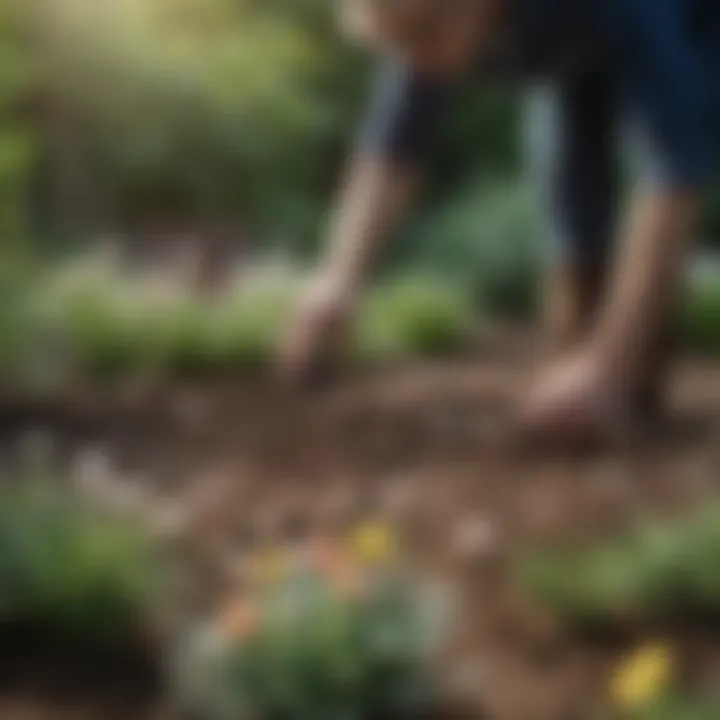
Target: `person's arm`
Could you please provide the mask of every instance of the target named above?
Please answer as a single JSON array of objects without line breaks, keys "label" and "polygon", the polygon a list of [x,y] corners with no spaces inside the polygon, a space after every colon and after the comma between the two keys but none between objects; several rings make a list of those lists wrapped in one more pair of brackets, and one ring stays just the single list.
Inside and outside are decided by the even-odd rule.
[{"label": "person's arm", "polygon": [[635,191],[608,300],[597,335],[598,348],[607,366],[617,377],[630,379],[637,375],[645,347],[652,341],[681,279],[686,251],[696,229],[698,199],[708,173],[707,85],[697,47],[688,36],[682,12],[682,0],[643,0],[635,4],[636,19],[628,38],[634,45],[628,53],[627,78],[628,100],[651,159],[649,171]]},{"label": "person's arm", "polygon": [[349,322],[365,272],[386,239],[408,211],[416,192],[427,153],[432,146],[448,90],[447,81],[427,78],[398,64],[394,64],[383,72],[353,155],[329,230],[329,243],[324,260],[292,317],[280,349],[280,368],[285,376],[295,381],[311,377],[328,365],[335,364],[345,349]]},{"label": "person's arm", "polygon": [[363,275],[383,243],[411,208],[422,178],[422,171],[437,134],[449,90],[450,81],[421,75],[398,61],[387,64],[382,70],[373,95],[370,109],[362,125],[329,230],[329,246],[323,270],[352,290],[357,289]]},{"label": "person's arm", "polygon": [[354,294],[359,290],[365,275],[384,243],[411,208],[419,187],[421,172],[414,166],[396,164],[383,157],[358,155],[353,157],[329,228],[329,245],[321,270],[321,274],[341,286],[346,293]]}]

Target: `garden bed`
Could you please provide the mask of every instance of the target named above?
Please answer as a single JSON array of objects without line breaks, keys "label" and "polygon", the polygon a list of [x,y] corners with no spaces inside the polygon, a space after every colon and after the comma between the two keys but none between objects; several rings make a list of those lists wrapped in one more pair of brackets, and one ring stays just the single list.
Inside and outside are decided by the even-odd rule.
[{"label": "garden bed", "polygon": [[[391,525],[418,566],[430,577],[446,579],[458,592],[455,636],[439,674],[470,706],[469,717],[496,720],[595,720],[608,705],[608,681],[623,652],[651,638],[629,632],[585,635],[571,629],[514,581],[514,559],[537,547],[585,543],[626,530],[640,513],[667,518],[682,517],[715,496],[720,469],[718,418],[720,411],[720,369],[687,362],[680,373],[673,403],[675,424],[603,457],[556,460],[517,456],[502,443],[503,418],[509,406],[508,392],[527,375],[526,351],[510,363],[507,358],[422,364],[340,381],[317,392],[288,392],[270,380],[195,382],[120,394],[87,392],[69,404],[61,400],[5,408],[0,426],[8,463],[41,462],[58,475],[93,471],[115,474],[119,482],[151,490],[162,524],[174,526],[192,570],[194,592],[188,604],[208,612],[228,593],[240,558],[252,547],[302,536],[312,529],[347,526],[375,517]],[[80,660],[78,676],[48,702],[37,682],[5,683],[0,704],[3,719],[141,718],[143,711],[136,702],[130,711],[116,701],[117,695],[136,701],[149,676],[123,666],[98,699],[94,671]],[[713,640],[714,627],[687,628],[680,625],[661,631],[694,688],[720,686],[720,641]],[[37,652],[37,677],[47,674],[42,663],[53,659],[45,647]],[[148,713],[156,712],[156,698],[141,695]]]}]

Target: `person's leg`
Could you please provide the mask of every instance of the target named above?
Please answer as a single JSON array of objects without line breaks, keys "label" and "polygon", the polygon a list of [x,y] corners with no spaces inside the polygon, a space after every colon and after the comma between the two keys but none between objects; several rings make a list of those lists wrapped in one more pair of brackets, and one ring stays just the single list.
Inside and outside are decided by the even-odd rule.
[{"label": "person's leg", "polygon": [[[611,262],[619,188],[617,161],[619,110],[610,81],[601,75],[588,72],[572,77],[562,84],[535,89],[530,98],[528,111],[529,152],[531,172],[542,202],[546,224],[545,233],[550,241],[547,255],[543,320],[552,351],[561,353],[582,340],[591,327],[603,299],[606,278]],[[645,359],[646,371],[638,387],[633,410],[644,420],[654,419],[662,410],[662,390],[665,384],[673,342],[673,326],[668,322],[649,346]],[[646,153],[636,144],[632,144],[635,169],[647,164]]]},{"label": "person's leg", "polygon": [[557,352],[581,341],[590,328],[601,299],[606,272],[609,262],[617,192],[615,158],[616,105],[610,85],[601,75],[587,72],[553,85],[536,88],[529,97],[528,120],[530,170],[537,189],[549,245],[547,254],[543,320],[551,348]]},{"label": "person's leg", "polygon": [[[640,362],[643,369],[638,380],[636,409],[638,416],[644,421],[656,421],[662,418],[666,409],[666,390],[668,386],[673,357],[677,348],[679,330],[676,304],[669,302],[663,314],[663,319],[650,337]],[[625,125],[626,156],[629,160],[629,173],[636,181],[654,173],[654,161],[652,151],[643,140],[642,134],[634,131],[631,125]]]}]

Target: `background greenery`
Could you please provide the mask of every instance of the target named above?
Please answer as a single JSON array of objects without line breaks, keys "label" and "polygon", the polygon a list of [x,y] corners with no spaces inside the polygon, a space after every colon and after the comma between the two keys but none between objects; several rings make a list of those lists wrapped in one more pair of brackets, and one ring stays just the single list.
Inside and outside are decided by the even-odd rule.
[{"label": "background greenery", "polygon": [[[193,239],[202,247],[220,242],[231,255],[282,253],[306,259],[316,253],[329,203],[357,124],[372,75],[372,61],[342,40],[335,29],[332,0],[123,0],[101,3],[90,0],[7,0],[0,9],[0,232],[2,263],[4,345],[11,363],[28,337],[16,332],[30,317],[12,300],[29,267],[42,270],[46,262],[109,238],[132,256]],[[444,137],[432,161],[431,181],[424,201],[390,247],[380,271],[443,278],[485,313],[527,317],[533,311],[539,266],[539,226],[530,191],[521,177],[519,130],[521,95],[510,88],[470,81],[447,118]],[[686,304],[688,333],[695,348],[717,350],[720,295],[713,275]],[[123,325],[105,327],[112,319],[107,303],[74,311],[76,337],[84,311],[84,339],[89,343],[90,314],[107,337],[106,353],[121,352]],[[703,238],[720,238],[720,192],[711,194]]]}]

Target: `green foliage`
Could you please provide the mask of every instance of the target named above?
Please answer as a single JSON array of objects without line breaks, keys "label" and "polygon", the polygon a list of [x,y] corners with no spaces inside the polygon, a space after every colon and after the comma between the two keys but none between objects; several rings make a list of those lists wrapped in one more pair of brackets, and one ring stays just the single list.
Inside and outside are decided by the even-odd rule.
[{"label": "green foliage", "polygon": [[571,621],[593,625],[611,625],[616,622],[633,621],[640,622],[673,618],[680,620],[689,612],[712,615],[720,613],[720,505],[714,504],[681,521],[673,523],[647,522],[634,528],[624,536],[587,548],[574,548],[536,553],[521,564],[521,576],[528,589],[550,607]]},{"label": "green foliage", "polygon": [[384,283],[370,293],[361,311],[357,343],[359,358],[364,361],[445,355],[459,348],[469,337],[474,325],[470,302],[465,292],[429,276],[409,275]]},{"label": "green foliage", "polygon": [[415,718],[427,716],[437,700],[427,670],[427,619],[422,615],[419,589],[397,577],[376,577],[369,588],[359,595],[341,594],[317,574],[297,572],[262,597],[262,616],[257,625],[245,637],[229,642],[211,662],[200,706],[209,720],[223,720],[246,716],[266,720],[335,720],[342,717],[363,720]]},{"label": "green foliage", "polygon": [[0,245],[3,251],[2,256],[6,257],[9,250],[21,252],[28,228],[29,196],[29,182],[34,160],[37,140],[33,129],[22,124],[17,117],[17,107],[23,100],[31,82],[30,68],[20,46],[15,30],[15,4],[5,2],[0,10]]},{"label": "green foliage", "polygon": [[[302,277],[297,271],[265,272],[261,270],[245,278],[239,278],[226,293],[209,299],[188,292],[181,284],[150,279],[129,279],[107,264],[89,262],[48,278],[34,302],[44,325],[52,328],[64,347],[70,362],[94,377],[111,378],[130,373],[193,374],[206,372],[259,371],[271,365],[281,330],[299,290]],[[467,337],[473,325],[469,301],[463,293],[431,277],[411,276],[385,283],[369,293],[360,316],[356,352],[361,362],[444,354],[456,350]]]},{"label": "green foliage", "polygon": [[[141,220],[156,216],[180,218],[235,217],[244,225],[265,222],[290,230],[311,207],[315,208],[327,183],[329,162],[349,123],[350,110],[360,79],[356,61],[343,46],[330,20],[332,4],[315,0],[272,2],[217,0],[133,0],[101,5],[90,0],[58,0],[54,4],[30,0],[25,14],[34,16],[36,38],[32,58],[41,70],[38,81],[42,93],[50,92],[53,113],[47,117],[43,133],[61,133],[74,149],[75,160],[113,189],[113,204],[125,219]],[[84,189],[96,198],[93,186]]]},{"label": "green foliage", "polygon": [[49,482],[25,481],[21,484],[4,487],[0,492],[0,625],[33,629],[72,642],[102,648],[128,646],[145,631],[146,614],[156,586],[157,577],[151,545],[139,530],[128,522],[94,513],[78,496]]},{"label": "green foliage", "polygon": [[432,269],[437,274],[444,274],[471,290],[478,306],[489,314],[516,317],[526,317],[532,314],[536,304],[535,292],[540,269],[540,240],[533,206],[528,188],[520,183],[491,185],[483,179],[474,183],[462,194],[420,220],[408,233],[407,261]]},{"label": "green foliage", "polygon": [[6,264],[0,268],[0,372],[4,374],[14,374],[27,362],[28,354],[32,351],[31,342],[36,339],[34,317],[30,311],[27,293],[28,283],[20,268]]},{"label": "green foliage", "polygon": [[681,318],[683,335],[683,339],[692,350],[706,354],[713,355],[720,353],[720,281],[715,277],[699,277],[688,286],[684,296]]},{"label": "green foliage", "polygon": [[714,720],[720,716],[720,701],[714,700],[693,699],[677,695],[670,695],[659,700],[650,707],[634,715],[630,720]]},{"label": "green foliage", "polygon": [[62,338],[73,363],[95,377],[113,378],[119,375],[144,371],[165,374],[232,370],[257,369],[269,362],[283,320],[294,296],[293,279],[282,276],[241,283],[228,294],[220,298],[206,298],[188,292],[180,283],[158,279],[130,279],[108,264],[90,261],[49,278],[35,304],[46,322]]}]

